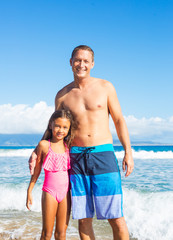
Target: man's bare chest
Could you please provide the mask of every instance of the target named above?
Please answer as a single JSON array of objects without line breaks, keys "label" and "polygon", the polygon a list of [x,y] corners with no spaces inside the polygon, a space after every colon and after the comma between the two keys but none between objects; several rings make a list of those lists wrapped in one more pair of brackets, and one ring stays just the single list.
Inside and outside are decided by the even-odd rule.
[{"label": "man's bare chest", "polygon": [[104,109],[107,107],[107,97],[105,93],[101,91],[92,91],[94,92],[89,92],[81,94],[77,93],[70,94],[66,96],[63,100],[63,105],[64,105],[72,111],[74,112],[81,111],[79,112],[90,111],[95,111],[99,110]]}]

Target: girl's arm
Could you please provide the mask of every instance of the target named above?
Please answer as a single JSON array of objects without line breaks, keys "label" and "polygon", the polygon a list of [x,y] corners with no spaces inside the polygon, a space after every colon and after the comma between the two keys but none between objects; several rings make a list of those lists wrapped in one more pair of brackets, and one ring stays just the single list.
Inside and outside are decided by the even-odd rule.
[{"label": "girl's arm", "polygon": [[30,205],[32,205],[32,191],[37,180],[40,174],[42,167],[42,162],[43,152],[43,148],[41,142],[40,142],[37,148],[37,158],[35,167],[34,172],[34,173],[31,177],[30,182],[28,187],[27,192],[26,207],[30,210]]}]

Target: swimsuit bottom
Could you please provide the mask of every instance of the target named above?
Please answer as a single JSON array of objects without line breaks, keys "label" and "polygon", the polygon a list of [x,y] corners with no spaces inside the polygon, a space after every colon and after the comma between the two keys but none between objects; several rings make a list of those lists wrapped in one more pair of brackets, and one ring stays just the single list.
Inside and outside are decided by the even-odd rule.
[{"label": "swimsuit bottom", "polygon": [[55,172],[44,170],[45,172],[45,177],[42,190],[49,193],[49,194],[55,198],[58,203],[59,203],[63,200],[67,193],[69,189],[69,180],[68,171],[55,171]]},{"label": "swimsuit bottom", "polygon": [[[79,147],[73,146],[70,150],[71,165],[70,174],[71,189],[72,195],[72,215],[73,219],[93,218],[96,209],[96,213],[97,219],[108,219],[119,218],[123,216],[123,209],[122,207],[123,203],[121,182],[121,178],[117,160],[114,153],[113,144],[105,144],[92,147]],[[94,203],[95,205],[95,211],[94,208]]]}]

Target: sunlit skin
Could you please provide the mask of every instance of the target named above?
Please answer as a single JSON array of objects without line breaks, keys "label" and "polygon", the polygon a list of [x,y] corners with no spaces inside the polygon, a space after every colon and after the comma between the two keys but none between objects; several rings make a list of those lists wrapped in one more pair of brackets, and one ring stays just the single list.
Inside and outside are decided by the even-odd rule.
[{"label": "sunlit skin", "polygon": [[[59,91],[55,99],[55,108],[56,110],[62,107],[69,109],[73,114],[77,123],[77,127],[72,145],[77,146],[92,146],[110,143],[113,143],[112,135],[109,128],[109,113],[111,116],[115,125],[118,137],[124,148],[125,154],[123,161],[123,171],[126,172],[125,177],[129,176],[133,170],[134,166],[130,142],[127,127],[121,111],[121,109],[116,92],[112,84],[105,80],[91,77],[90,72],[94,65],[92,55],[89,51],[79,49],[70,61],[74,77],[74,81]],[[109,222],[113,231],[114,240],[128,240],[129,236],[128,231],[124,217],[117,219],[110,219]],[[95,238],[92,226],[92,218],[79,220],[79,232],[81,240],[94,240]]]},{"label": "sunlit skin", "polygon": [[94,66],[94,61],[93,61],[91,53],[88,51],[79,50],[71,60],[70,58],[70,65],[72,66],[72,70],[75,78],[77,80],[78,78],[78,80],[90,77],[90,71]]},{"label": "sunlit skin", "polygon": [[[42,191],[42,218],[43,226],[40,240],[50,240],[51,238],[54,226],[55,224],[55,231],[54,235],[56,240],[66,240],[66,232],[70,216],[71,206],[70,192],[68,190],[67,194],[62,201],[58,203],[52,195],[45,191]],[[48,153],[50,144],[51,144],[51,149],[56,153],[63,153],[67,150],[64,144],[64,139],[68,134],[70,127],[70,121],[65,118],[58,118],[49,123],[49,127],[52,131],[52,137],[50,140],[50,142],[46,140],[41,140],[37,147],[37,159],[36,164],[33,175],[31,177],[30,183],[27,192],[27,196],[26,205],[29,211],[33,201],[32,194],[33,188],[40,174],[42,168],[42,164],[44,161]],[[56,224],[55,222],[56,219]]]},{"label": "sunlit skin", "polygon": [[[99,145],[113,143],[113,138],[109,126],[109,114],[112,117],[118,137],[124,149],[125,154],[122,167],[126,177],[132,173],[134,166],[128,130],[124,119],[115,89],[111,83],[102,79],[91,77],[90,72],[94,65],[93,57],[90,51],[81,49],[75,53],[72,59],[70,59],[70,64],[72,68],[74,79],[73,81],[58,92],[55,99],[55,110],[63,108],[68,109],[72,112],[78,127],[75,131],[75,137],[72,143],[72,146],[86,147]],[[128,240],[129,238],[128,230],[125,222],[124,217],[121,218],[108,220],[112,228],[113,232],[114,240]],[[81,240],[94,240],[95,238],[92,226],[92,218],[87,218],[79,220],[79,232]]]},{"label": "sunlit skin", "polygon": [[[55,119],[50,125],[50,129],[52,129],[52,143],[56,142],[55,143],[59,142],[61,144],[64,139],[68,134],[70,127],[70,121],[68,119],[64,118],[57,118],[59,119]],[[53,145],[55,144],[51,144]]]}]

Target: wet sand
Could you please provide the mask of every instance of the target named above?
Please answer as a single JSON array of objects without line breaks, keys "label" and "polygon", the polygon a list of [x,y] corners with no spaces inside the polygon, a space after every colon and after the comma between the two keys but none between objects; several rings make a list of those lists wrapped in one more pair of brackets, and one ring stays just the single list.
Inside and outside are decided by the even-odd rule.
[{"label": "wet sand", "polygon": [[[0,240],[38,240],[40,239],[42,224],[41,214],[39,211],[38,213],[29,211],[25,212],[25,211],[18,212],[14,211],[10,212],[6,211],[0,218]],[[93,223],[94,233],[95,231],[96,240],[109,240],[113,239],[112,236],[112,230],[109,224],[106,220],[98,220],[94,218]],[[78,222],[79,221],[70,219],[69,225],[67,231],[67,240],[79,240],[78,229]],[[130,240],[138,240],[135,238],[130,238]],[[54,237],[51,238],[54,239]]]}]

